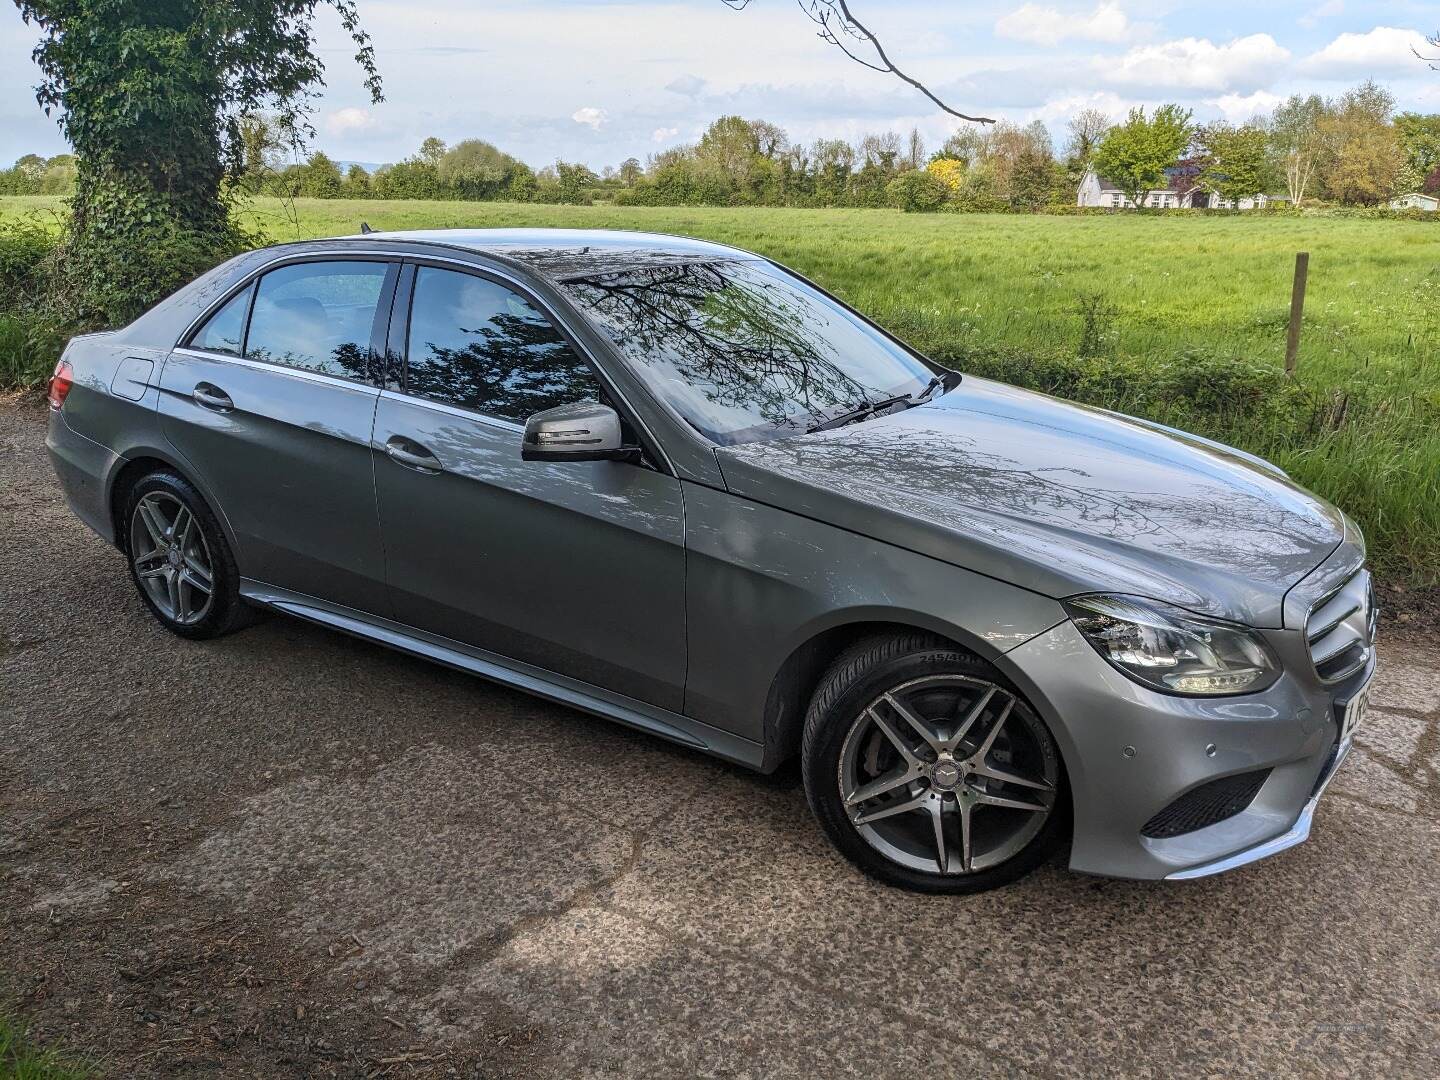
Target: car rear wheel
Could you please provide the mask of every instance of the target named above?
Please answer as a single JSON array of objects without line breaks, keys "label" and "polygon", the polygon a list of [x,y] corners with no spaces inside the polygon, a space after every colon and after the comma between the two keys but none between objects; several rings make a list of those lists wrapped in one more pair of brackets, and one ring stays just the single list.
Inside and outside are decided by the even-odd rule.
[{"label": "car rear wheel", "polygon": [[177,474],[159,471],[143,478],[129,491],[125,505],[125,548],[133,581],[146,605],[163,626],[179,636],[198,639],[220,636],[244,624],[248,610],[239,596],[239,576],[232,554],[215,517],[193,486]]},{"label": "car rear wheel", "polygon": [[1023,698],[988,665],[949,644],[927,636],[892,635],[864,640],[840,656],[821,680],[806,718],[801,765],[808,799],[824,829],[841,852],[864,871],[888,883],[924,892],[971,893],[998,887],[1022,877],[1051,854],[1067,835],[1069,799],[1058,749],[1044,723]]}]

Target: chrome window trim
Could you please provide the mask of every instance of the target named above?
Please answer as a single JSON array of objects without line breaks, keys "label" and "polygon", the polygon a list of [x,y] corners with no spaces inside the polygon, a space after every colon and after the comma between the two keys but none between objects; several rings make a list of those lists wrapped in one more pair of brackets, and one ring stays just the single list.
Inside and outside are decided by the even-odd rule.
[{"label": "chrome window trim", "polygon": [[459,418],[480,423],[501,430],[514,433],[523,437],[524,429],[523,425],[502,418],[452,405],[419,395],[408,394],[386,388],[381,390],[379,394],[380,398],[417,406]]},{"label": "chrome window trim", "polygon": [[[427,262],[450,265],[474,273],[492,276],[512,286],[534,304],[540,312],[561,328],[572,345],[594,368],[605,388],[617,398],[658,454],[663,471],[674,477],[680,476],[666,449],[627,395],[621,391],[590,349],[583,344],[570,321],[539,298],[529,284],[505,270],[488,264],[450,256],[374,247],[345,247],[338,250],[283,253],[248,271],[240,281],[187,326],[172,351],[208,358],[216,358],[265,365],[266,370],[293,372],[304,370],[282,365],[196,350],[177,344],[189,341],[196,330],[217,310],[237,293],[271,270],[283,264],[332,260],[336,258],[379,258],[398,263],[410,262],[418,265]],[[477,413],[459,410],[453,414],[470,419],[493,421],[509,425],[513,423]],[[383,390],[373,384],[336,379],[334,383]],[[442,405],[417,396],[401,394],[400,399]],[[424,245],[424,240],[407,240],[402,242]],[[483,260],[486,255],[477,249],[474,254]],[[328,380],[334,377],[319,376]]]},{"label": "chrome window trim", "polygon": [[[194,319],[176,339],[175,349],[192,347],[181,343],[190,341],[194,334],[207,319],[237,294],[271,270],[288,263],[335,261],[337,257],[342,260],[364,261],[368,258],[381,258],[385,261],[398,263],[404,258],[404,254],[375,250],[350,252],[321,252],[291,253],[278,256],[246,272],[242,279],[225,292],[220,299],[213,303]],[[247,315],[247,334],[249,320]]]},{"label": "chrome window trim", "polygon": [[178,346],[172,350],[172,355],[180,355],[200,359],[219,361],[256,370],[282,374],[324,385],[376,395],[378,388],[374,384],[366,381],[331,375],[302,368],[230,354]]}]

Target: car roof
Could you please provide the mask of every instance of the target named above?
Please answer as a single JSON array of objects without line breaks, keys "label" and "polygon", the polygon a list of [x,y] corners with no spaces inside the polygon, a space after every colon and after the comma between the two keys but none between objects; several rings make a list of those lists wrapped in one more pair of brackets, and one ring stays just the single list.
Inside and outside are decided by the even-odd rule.
[{"label": "car roof", "polygon": [[374,242],[397,241],[438,245],[469,250],[517,263],[542,276],[557,280],[652,266],[697,261],[757,261],[761,257],[737,248],[686,237],[634,231],[545,228],[521,229],[453,229],[380,231],[334,239]]}]

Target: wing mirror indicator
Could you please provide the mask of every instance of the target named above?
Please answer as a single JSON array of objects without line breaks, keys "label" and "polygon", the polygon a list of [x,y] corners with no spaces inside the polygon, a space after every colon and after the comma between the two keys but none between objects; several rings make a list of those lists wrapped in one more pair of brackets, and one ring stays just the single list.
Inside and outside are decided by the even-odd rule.
[{"label": "wing mirror indicator", "polygon": [[527,418],[522,444],[522,459],[528,461],[598,461],[602,460],[639,461],[640,447],[624,445],[620,417],[613,408],[593,401],[554,407]]}]

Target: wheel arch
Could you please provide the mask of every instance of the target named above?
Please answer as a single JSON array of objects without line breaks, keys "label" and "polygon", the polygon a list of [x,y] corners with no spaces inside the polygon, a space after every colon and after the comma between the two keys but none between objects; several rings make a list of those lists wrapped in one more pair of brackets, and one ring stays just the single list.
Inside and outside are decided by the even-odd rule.
[{"label": "wheel arch", "polygon": [[765,699],[763,727],[765,742],[762,770],[769,773],[799,752],[806,711],[821,676],[839,654],[862,638],[884,634],[908,634],[923,633],[973,655],[1008,679],[1010,674],[997,661],[1002,655],[981,637],[937,619],[918,613],[866,608],[834,613],[828,618],[807,627],[797,635],[797,640],[773,676]]},{"label": "wheel arch", "polygon": [[179,455],[161,448],[145,446],[127,449],[108,481],[107,505],[114,530],[115,546],[124,551],[126,543],[126,531],[123,519],[124,505],[130,490],[146,476],[158,471],[173,472],[193,486],[201,496],[219,523],[238,563],[240,550],[227,516],[205,482]]}]

